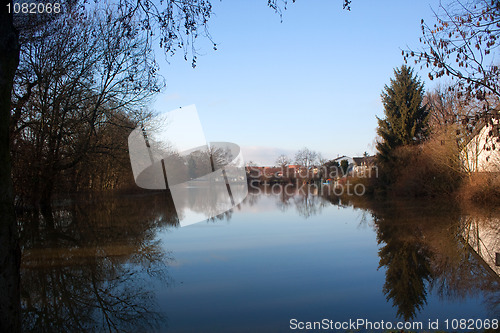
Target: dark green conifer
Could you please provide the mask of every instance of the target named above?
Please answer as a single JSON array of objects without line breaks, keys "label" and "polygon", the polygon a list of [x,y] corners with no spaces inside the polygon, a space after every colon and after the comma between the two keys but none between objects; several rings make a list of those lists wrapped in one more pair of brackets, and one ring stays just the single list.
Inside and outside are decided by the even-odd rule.
[{"label": "dark green conifer", "polygon": [[381,95],[384,108],[385,118],[381,119],[377,117],[378,121],[378,125],[377,132],[381,139],[377,144],[378,158],[381,163],[388,162],[391,158],[391,154],[397,147],[405,145],[413,145],[421,142],[428,136],[428,121],[430,113],[426,105],[423,105],[423,96],[424,92],[423,85],[417,75],[414,75],[413,70],[409,67],[404,65],[394,70],[394,79],[391,79],[390,87],[386,85]]}]

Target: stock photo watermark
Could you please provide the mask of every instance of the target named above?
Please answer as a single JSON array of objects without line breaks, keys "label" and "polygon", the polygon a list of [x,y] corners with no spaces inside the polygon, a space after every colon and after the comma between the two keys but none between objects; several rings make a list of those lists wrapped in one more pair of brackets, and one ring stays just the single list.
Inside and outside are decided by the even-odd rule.
[{"label": "stock photo watermark", "polygon": [[135,182],[140,188],[155,190],[170,190],[181,227],[209,219],[228,211],[243,201],[248,193],[247,181],[243,157],[239,146],[233,143],[225,142],[207,142],[195,106],[191,105],[158,116],[133,130],[128,139],[129,153]]},{"label": "stock photo watermark", "polygon": [[247,176],[249,180],[249,186],[254,192],[261,193],[263,184],[272,194],[279,194],[292,195],[295,193],[304,194],[313,191],[326,195],[343,196],[362,196],[366,194],[367,188],[365,181],[378,178],[378,167],[373,165],[360,167],[350,166],[347,170],[337,166],[328,167],[323,165],[316,167],[304,167],[288,166],[269,168],[271,167],[261,167],[251,166],[247,167]]},{"label": "stock photo watermark", "polygon": [[380,320],[370,320],[362,318],[350,319],[343,321],[338,321],[327,318],[317,321],[301,321],[295,318],[289,319],[289,329],[300,331],[307,330],[342,331],[353,331],[366,330],[371,331],[404,330],[414,331],[429,330],[487,330],[491,329],[495,330],[500,327],[499,319],[466,319],[462,318],[434,319],[429,319],[426,321],[400,321],[396,322]]}]

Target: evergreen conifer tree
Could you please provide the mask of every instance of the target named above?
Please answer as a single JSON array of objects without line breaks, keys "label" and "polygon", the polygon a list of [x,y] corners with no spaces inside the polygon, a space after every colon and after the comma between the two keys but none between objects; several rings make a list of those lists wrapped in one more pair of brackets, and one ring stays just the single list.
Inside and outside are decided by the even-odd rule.
[{"label": "evergreen conifer tree", "polygon": [[397,147],[405,145],[413,145],[421,142],[428,136],[428,121],[430,113],[426,105],[422,104],[424,91],[423,84],[410,67],[404,65],[399,68],[394,69],[395,78],[391,80],[390,86],[386,85],[381,95],[384,108],[385,118],[381,119],[377,117],[378,121],[378,125],[377,132],[381,139],[377,144],[378,156],[379,162],[383,164],[391,160],[392,154]]}]

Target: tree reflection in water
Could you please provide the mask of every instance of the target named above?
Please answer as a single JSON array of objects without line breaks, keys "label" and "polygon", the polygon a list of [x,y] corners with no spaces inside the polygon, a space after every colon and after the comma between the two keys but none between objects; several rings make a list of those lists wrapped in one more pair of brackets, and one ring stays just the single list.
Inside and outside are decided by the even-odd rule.
[{"label": "tree reflection in water", "polygon": [[282,185],[276,184],[271,186],[249,187],[249,194],[245,200],[245,204],[253,205],[257,202],[260,195],[274,196],[276,199],[276,205],[280,211],[284,212],[291,208],[295,208],[298,215],[306,219],[316,215],[321,215],[323,208],[331,205],[318,194],[320,191],[318,186],[303,186],[299,187],[287,185]]},{"label": "tree reflection in water", "polygon": [[414,319],[417,311],[421,310],[426,303],[427,295],[426,283],[432,280],[431,263],[431,251],[425,241],[425,237],[422,230],[423,226],[419,224],[413,224],[407,220],[407,215],[397,211],[386,211],[378,215],[374,214],[374,221],[377,228],[377,240],[380,245],[384,244],[379,251],[380,262],[379,267],[386,267],[386,279],[383,289],[388,301],[392,300],[393,304],[397,309],[397,315],[401,317],[406,321]]},{"label": "tree reflection in water", "polygon": [[406,320],[414,319],[426,304],[428,293],[434,291],[443,299],[462,299],[483,295],[490,318],[500,318],[500,267],[496,266],[492,256],[500,250],[500,212],[491,209],[487,211],[466,209],[452,205],[448,202],[376,202],[357,198],[343,199],[337,197],[328,199],[335,205],[350,206],[370,211],[373,217],[378,242],[381,247],[379,251],[379,268],[384,267],[386,278],[383,290],[388,300],[396,307],[398,316]]},{"label": "tree reflection in water", "polygon": [[174,226],[178,223],[171,198],[163,194],[129,197],[111,197],[89,198],[49,210],[27,213],[19,218],[23,253],[21,278],[22,292],[23,326],[26,331],[151,331],[167,318],[156,310],[157,306],[153,286],[154,282],[170,283],[166,268],[173,259],[170,253],[164,251],[155,237],[158,228]]},{"label": "tree reflection in water", "polygon": [[348,197],[327,196],[327,191],[320,195],[316,186],[308,188],[288,188],[276,186],[267,186],[258,188],[249,187],[249,195],[243,203],[254,206],[262,195],[273,196],[277,199],[277,207],[284,212],[294,206],[299,216],[308,218],[321,213],[325,205],[332,204],[341,208],[351,207],[361,211],[360,223],[365,225],[372,224],[376,232],[379,246],[379,268],[384,268],[386,277],[383,292],[396,309],[397,315],[406,320],[414,319],[427,303],[428,293],[434,292],[444,299],[462,299],[482,295],[493,318],[500,317],[500,266],[496,266],[496,256],[500,251],[500,211],[458,207],[449,202],[429,201],[376,201],[354,196]]},{"label": "tree reflection in water", "polygon": [[[154,281],[171,284],[167,271],[172,255],[164,250],[157,241],[157,230],[171,226],[178,226],[178,220],[171,198],[162,193],[153,195],[113,198],[90,198],[46,211],[26,213],[19,218],[23,253],[22,270],[22,305],[24,312],[24,330],[32,331],[151,331],[166,321],[165,315],[158,312]],[[380,202],[358,198],[345,198],[322,196],[314,189],[306,191],[274,191],[269,187],[258,189],[252,188],[242,205],[255,206],[265,196],[274,197],[278,208],[283,212],[293,207],[303,219],[321,214],[328,205],[358,209],[362,214],[360,223],[374,227],[379,245],[379,267],[386,273],[383,291],[399,317],[408,320],[416,318],[427,302],[430,293],[436,294],[445,299],[464,299],[481,295],[489,309],[488,318],[500,317],[500,268],[496,265],[495,256],[500,250],[500,212],[467,210],[437,202]],[[196,198],[200,208],[211,207],[212,198]],[[209,220],[231,219],[234,211],[229,211]]]}]

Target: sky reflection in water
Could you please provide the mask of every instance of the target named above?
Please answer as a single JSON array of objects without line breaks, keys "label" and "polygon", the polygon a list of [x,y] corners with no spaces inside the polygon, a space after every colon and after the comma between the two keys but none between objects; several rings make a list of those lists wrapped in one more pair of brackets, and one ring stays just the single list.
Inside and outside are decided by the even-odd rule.
[{"label": "sky reflection in water", "polygon": [[[349,203],[305,193],[289,195],[254,192],[238,207],[217,219],[180,228],[169,198],[162,194],[100,199],[91,203],[87,200],[54,209],[49,217],[35,214],[22,218],[26,226],[23,230],[23,307],[25,311],[24,325],[27,330],[110,330],[193,332],[288,331],[291,317],[303,321],[319,321],[326,317],[337,322],[360,318],[376,321],[418,320],[427,323],[428,319],[479,318],[499,318],[500,278],[472,248],[477,230],[487,230],[492,237],[489,252],[498,252],[499,213],[461,212],[455,207],[412,203],[375,203],[356,201]],[[40,225],[36,231],[30,231],[29,225]],[[478,249],[484,255],[487,249]]]}]

